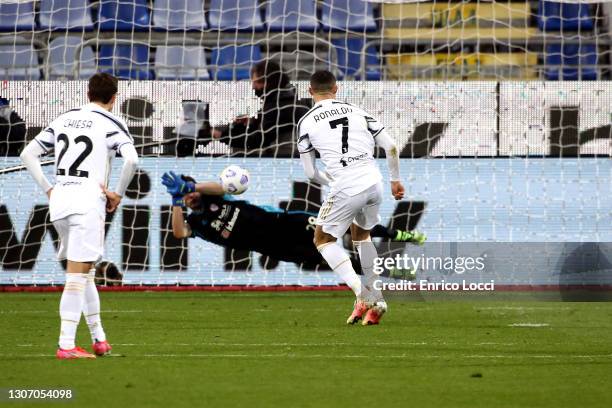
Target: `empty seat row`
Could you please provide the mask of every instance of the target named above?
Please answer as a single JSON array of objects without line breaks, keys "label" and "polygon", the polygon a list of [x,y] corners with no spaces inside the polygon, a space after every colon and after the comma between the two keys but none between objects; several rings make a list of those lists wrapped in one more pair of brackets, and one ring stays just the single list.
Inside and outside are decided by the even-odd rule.
[{"label": "empty seat row", "polygon": [[[154,0],[151,13],[146,0],[100,0],[98,6],[97,21],[100,31],[146,31],[151,28],[159,30],[227,30],[262,31],[266,28],[271,31],[315,31],[319,29],[345,31],[372,31],[376,30],[372,4],[362,0],[326,0],[321,7],[321,21],[317,16],[316,0],[267,0],[263,19],[258,0],[209,0],[209,6],[206,13],[204,7],[204,0]],[[0,3],[0,31],[32,31],[36,28],[54,30],[94,30],[92,3],[88,0],[40,0],[39,21],[37,26],[34,1],[23,1],[15,3]]]},{"label": "empty seat row", "polygon": [[570,3],[565,3],[549,1],[540,1],[538,8],[538,26],[540,30],[548,32],[581,31],[590,31],[594,29],[594,20],[591,14],[590,5],[582,2]]},{"label": "empty seat row", "polygon": [[[220,80],[235,80],[248,79],[251,65],[263,58],[260,47],[248,45],[214,48],[210,53],[210,65],[207,60],[207,54],[203,47],[191,46],[156,46],[153,68],[150,63],[150,51],[148,45],[100,45],[98,56],[90,46],[82,47],[79,57],[77,56],[81,41],[79,37],[57,37],[50,42],[48,48],[47,60],[40,63],[37,51],[29,45],[0,45],[0,80],[34,80],[41,79],[40,66],[48,67],[45,79],[73,79],[78,72],[78,78],[85,79],[98,70],[111,73],[122,79],[205,80],[213,78]],[[358,78],[363,40],[353,39],[333,39],[335,57],[328,60],[334,61],[341,78],[348,76]],[[375,48],[371,47],[368,51],[366,79],[373,80],[380,79],[379,61]]]}]

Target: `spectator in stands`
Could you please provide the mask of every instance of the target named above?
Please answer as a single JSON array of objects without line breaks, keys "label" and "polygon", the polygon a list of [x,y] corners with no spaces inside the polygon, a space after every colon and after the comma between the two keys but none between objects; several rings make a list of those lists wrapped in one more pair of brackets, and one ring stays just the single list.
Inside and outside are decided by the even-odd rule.
[{"label": "spectator in stands", "polygon": [[277,63],[269,60],[265,60],[254,65],[251,70],[252,88],[257,96],[262,99],[262,108],[256,117],[238,117],[229,125],[219,126],[212,131],[212,137],[228,144],[233,148],[234,154],[254,156],[283,157],[291,157],[295,154],[293,135],[294,128],[297,122],[308,110],[308,105],[298,102],[296,89],[290,82],[288,77]]},{"label": "spectator in stands", "polygon": [[24,120],[13,110],[9,103],[8,99],[0,97],[0,157],[7,156],[19,156],[22,149],[25,144],[26,134],[26,128]]}]

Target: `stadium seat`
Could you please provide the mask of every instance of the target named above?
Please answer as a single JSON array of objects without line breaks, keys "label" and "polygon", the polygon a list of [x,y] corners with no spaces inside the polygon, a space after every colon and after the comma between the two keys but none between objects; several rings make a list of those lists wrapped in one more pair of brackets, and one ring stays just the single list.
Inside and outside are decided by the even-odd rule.
[{"label": "stadium seat", "polygon": [[243,46],[228,46],[221,48],[216,48],[212,50],[211,65],[215,66],[213,78],[220,80],[234,80],[249,79],[251,66],[262,59],[260,46],[241,45]]},{"label": "stadium seat", "polygon": [[0,3],[0,31],[8,31],[12,32],[17,31],[33,31],[36,25],[35,20],[34,1],[29,2],[13,3]]},{"label": "stadium seat", "polygon": [[[332,43],[335,47],[337,57],[336,62],[340,73],[339,78],[348,77],[352,77],[356,79],[361,79],[359,72],[361,65],[361,55],[364,44],[364,40],[360,39],[344,39],[333,39]],[[377,53],[375,47],[371,46],[366,50],[366,80],[381,80],[380,61]]]},{"label": "stadium seat", "polygon": [[149,29],[150,25],[150,20],[149,11],[147,5],[147,0],[100,0],[98,16],[98,21],[100,30],[105,31],[145,31]]},{"label": "stadium seat", "polygon": [[373,11],[373,7],[371,3],[361,0],[327,0],[322,5],[322,17],[321,22],[324,29],[335,31],[375,31],[377,27],[374,18]]},{"label": "stadium seat", "polygon": [[204,9],[204,0],[155,0],[153,7],[153,24],[156,29],[169,31],[176,30],[184,31],[193,30],[206,30],[208,27],[205,16]]},{"label": "stadium seat", "polygon": [[199,47],[167,46],[161,46],[156,48],[155,63],[155,69],[156,79],[171,80],[208,80],[210,77],[208,70],[205,52],[203,48]]},{"label": "stadium seat", "polygon": [[39,12],[39,23],[41,28],[55,30],[89,30],[93,29],[93,23],[91,15],[91,6],[88,0],[41,0]]},{"label": "stadium seat", "polygon": [[99,67],[101,71],[111,73],[121,79],[131,79],[144,80],[153,79],[153,75],[149,65],[149,48],[145,45],[101,45],[99,53]]},{"label": "stadium seat", "polygon": [[270,0],[266,5],[266,23],[270,31],[316,31],[319,25],[317,17],[317,13],[315,0]]},{"label": "stadium seat", "polygon": [[[591,44],[549,44],[546,48],[546,65],[555,66],[545,69],[545,76],[547,80],[557,80],[561,79],[566,80],[597,80],[597,69],[593,66],[597,64],[597,50],[595,45]],[[590,65],[586,67],[581,68],[582,65]]]},{"label": "stadium seat", "polygon": [[220,30],[259,31],[263,30],[264,26],[261,16],[258,1],[256,0],[211,0],[209,11],[209,21],[211,29]]},{"label": "stadium seat", "polygon": [[[81,38],[68,36],[61,36],[50,42],[47,64],[48,66],[48,75],[47,79],[51,80],[64,79],[74,79],[74,71],[76,63],[76,53],[79,46],[82,42]],[[96,71],[96,57],[93,50],[89,45],[81,49],[78,79],[86,79],[92,76]]]},{"label": "stadium seat", "polygon": [[37,80],[41,78],[37,52],[32,46],[26,45],[0,45],[0,80]]},{"label": "stadium seat", "polygon": [[581,4],[561,3],[549,1],[539,1],[538,18],[538,25],[541,31],[589,31],[594,29],[594,22],[590,12],[590,8],[589,4]]}]

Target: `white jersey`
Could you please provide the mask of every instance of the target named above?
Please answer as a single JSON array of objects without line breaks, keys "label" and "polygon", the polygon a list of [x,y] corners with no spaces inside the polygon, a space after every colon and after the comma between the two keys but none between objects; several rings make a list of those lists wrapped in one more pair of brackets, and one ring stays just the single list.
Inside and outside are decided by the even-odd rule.
[{"label": "white jersey", "polygon": [[356,195],[382,180],[382,176],[374,158],[375,138],[384,128],[379,122],[362,109],[347,103],[331,99],[327,99],[318,103],[304,115],[298,124],[298,152],[305,153],[314,150],[318,151],[327,173],[331,179],[330,188],[330,194],[341,191],[349,195]]},{"label": "white jersey", "polygon": [[71,110],[61,115],[33,139],[48,153],[55,149],[55,182],[50,202],[50,218],[52,222],[72,214],[85,214],[95,209],[104,218],[106,198],[100,185],[107,186],[110,173],[110,161],[123,144],[134,144],[124,121],[96,104],[90,103],[79,108]]}]

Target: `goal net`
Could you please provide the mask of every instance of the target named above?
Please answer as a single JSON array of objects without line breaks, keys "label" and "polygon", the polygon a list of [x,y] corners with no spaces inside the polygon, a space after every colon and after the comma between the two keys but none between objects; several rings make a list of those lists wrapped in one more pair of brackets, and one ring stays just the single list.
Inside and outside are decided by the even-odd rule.
[{"label": "goal net", "polygon": [[[233,163],[247,168],[252,176],[250,188],[241,198],[270,209],[317,212],[327,190],[306,180],[295,149],[294,125],[312,105],[307,80],[315,70],[328,69],[339,78],[339,97],[370,112],[386,126],[400,148],[402,176],[408,199],[394,203],[386,185],[381,224],[389,228],[422,230],[430,240],[421,248],[375,239],[380,256],[398,255],[458,257],[460,244],[473,243],[470,254],[488,254],[486,269],[467,273],[445,268],[415,271],[426,279],[493,279],[502,284],[558,284],[563,274],[567,283],[612,283],[610,276],[582,259],[611,259],[612,207],[610,45],[611,4],[604,2],[493,1],[231,0],[1,0],[0,13],[0,284],[62,284],[64,268],[56,259],[57,235],[49,221],[47,199],[21,165],[18,155],[25,144],[59,114],[86,103],[86,79],[99,70],[121,78],[115,113],[127,121],[142,161],[119,210],[107,219],[105,259],[123,272],[123,283],[141,285],[188,284],[209,285],[317,286],[338,285],[338,277],[326,268],[307,268],[246,251],[227,249],[200,239],[176,240],[171,233],[171,202],[159,180],[169,170],[202,180],[215,180],[222,169]],[[270,72],[261,96],[252,90],[252,67],[260,61],[278,62],[281,72]],[[122,160],[115,158],[110,186],[115,186]],[[54,165],[45,165],[45,173],[53,179]],[[277,240],[292,240],[291,230]],[[387,167],[378,151],[384,176]]]}]

